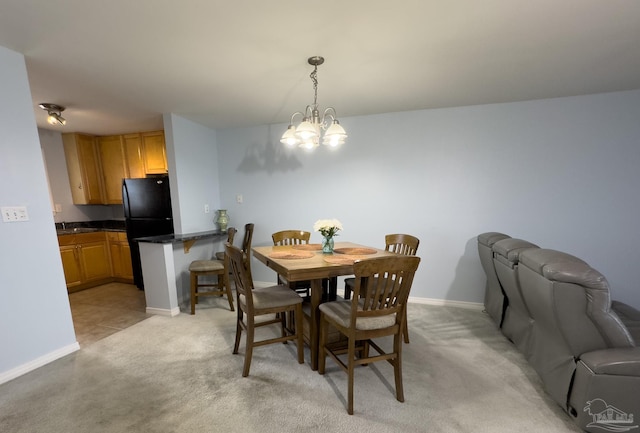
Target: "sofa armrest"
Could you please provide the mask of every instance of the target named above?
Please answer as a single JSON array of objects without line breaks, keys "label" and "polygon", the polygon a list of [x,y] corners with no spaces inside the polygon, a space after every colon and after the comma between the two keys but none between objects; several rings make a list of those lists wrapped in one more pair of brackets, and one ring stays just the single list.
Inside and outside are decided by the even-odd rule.
[{"label": "sofa armrest", "polygon": [[640,311],[627,304],[613,300],[610,308],[616,313],[631,335],[634,340],[636,345],[640,345]]},{"label": "sofa armrest", "polygon": [[640,347],[633,347],[631,348],[615,348],[599,350],[586,353],[580,357],[580,361],[595,374],[599,375],[632,376],[640,377]]}]

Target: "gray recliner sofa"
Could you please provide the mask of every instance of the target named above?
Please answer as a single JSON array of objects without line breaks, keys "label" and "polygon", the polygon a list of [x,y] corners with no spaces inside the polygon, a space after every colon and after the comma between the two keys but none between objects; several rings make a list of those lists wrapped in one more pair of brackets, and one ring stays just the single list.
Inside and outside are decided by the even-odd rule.
[{"label": "gray recliner sofa", "polygon": [[[609,284],[604,276],[577,257],[558,251],[540,248],[526,241],[506,238],[492,244],[496,276],[501,288],[518,287],[522,305],[528,314],[528,321],[518,320],[516,329],[525,336],[526,343],[517,346],[540,377],[547,392],[574,420],[578,426],[588,432],[619,431],[640,431],[640,334],[640,312],[631,306],[611,300]],[[508,310],[515,312],[518,302],[508,288],[504,291],[507,305],[501,331],[515,343],[521,337],[512,333]]]},{"label": "gray recliner sofa", "polygon": [[495,243],[500,240],[510,238],[508,235],[497,232],[487,232],[477,236],[478,250],[481,264],[485,272],[487,280],[486,281],[484,303],[485,310],[499,327],[502,323],[504,312],[506,305],[506,297],[496,274],[493,259],[493,253],[492,248]]},{"label": "gray recliner sofa", "polygon": [[533,327],[533,320],[524,300],[517,272],[520,254],[527,249],[540,247],[523,239],[509,238],[495,242],[492,248],[494,259],[495,270],[502,288],[508,300],[501,328],[503,334],[512,341],[519,350],[524,354],[527,359],[531,356],[531,335]]},{"label": "gray recliner sofa", "polygon": [[[524,299],[534,321],[532,339],[532,355],[529,362],[538,373],[551,397],[576,419],[580,427],[589,431],[600,431],[611,426],[638,426],[640,422],[640,347],[635,346],[640,338],[635,329],[627,327],[613,309],[608,282],[603,275],[578,258],[562,252],[548,249],[529,249],[521,252],[518,273]],[[640,314],[629,306],[624,306],[631,318]]]}]

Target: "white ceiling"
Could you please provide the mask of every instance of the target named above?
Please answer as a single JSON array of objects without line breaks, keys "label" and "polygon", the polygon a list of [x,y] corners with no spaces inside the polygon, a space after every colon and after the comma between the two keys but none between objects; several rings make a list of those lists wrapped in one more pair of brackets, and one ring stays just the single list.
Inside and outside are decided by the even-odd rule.
[{"label": "white ceiling", "polygon": [[0,45],[25,54],[37,126],[51,129],[37,103],[48,102],[66,106],[67,125],[60,130],[104,134],[113,134],[162,128],[162,113],[170,112],[214,128],[219,128],[287,122],[293,111],[301,110],[314,99],[307,58],[319,54],[327,59],[318,71],[318,102],[321,108],[334,105],[339,117],[420,109],[494,103],[625,90],[640,89],[640,1],[632,0],[337,0],[310,2],[298,0],[0,0]]}]

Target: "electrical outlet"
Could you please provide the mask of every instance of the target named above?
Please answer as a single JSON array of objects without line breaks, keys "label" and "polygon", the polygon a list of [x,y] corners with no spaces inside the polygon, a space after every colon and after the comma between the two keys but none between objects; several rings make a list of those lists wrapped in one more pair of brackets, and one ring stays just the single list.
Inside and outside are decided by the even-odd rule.
[{"label": "electrical outlet", "polygon": [[243,202],[243,197],[241,194],[236,196],[236,200],[238,204],[242,204]]},{"label": "electrical outlet", "polygon": [[28,221],[29,219],[27,208],[23,206],[16,206],[12,207],[4,207],[0,208],[0,212],[2,213],[2,218],[3,222],[19,222]]},{"label": "electrical outlet", "polygon": [[204,213],[208,213],[206,214],[210,213],[210,208],[209,204],[205,204],[204,207]]}]

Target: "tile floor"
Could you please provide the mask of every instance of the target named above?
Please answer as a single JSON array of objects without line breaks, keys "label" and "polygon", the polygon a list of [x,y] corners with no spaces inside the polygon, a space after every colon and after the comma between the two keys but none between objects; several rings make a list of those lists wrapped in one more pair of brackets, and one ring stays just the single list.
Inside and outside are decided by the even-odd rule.
[{"label": "tile floor", "polygon": [[69,295],[71,309],[77,342],[83,347],[106,337],[152,316],[144,312],[146,307],[144,292],[133,285],[120,283],[111,283],[74,293]]}]

